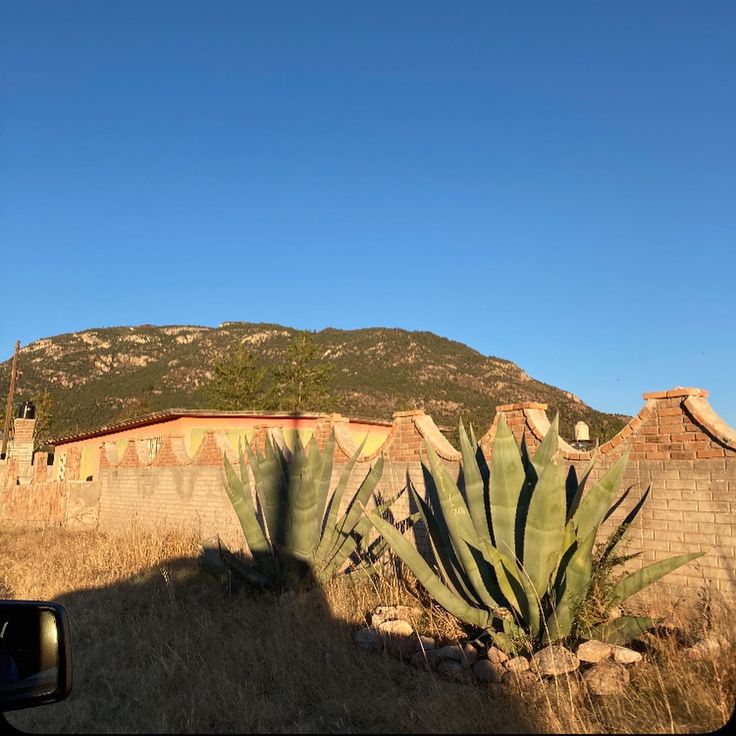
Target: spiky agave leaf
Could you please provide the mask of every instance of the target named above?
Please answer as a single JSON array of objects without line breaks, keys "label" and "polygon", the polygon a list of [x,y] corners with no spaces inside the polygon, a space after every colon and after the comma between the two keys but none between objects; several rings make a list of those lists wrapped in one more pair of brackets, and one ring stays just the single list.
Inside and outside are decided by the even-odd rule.
[{"label": "spiky agave leaf", "polygon": [[430,509],[425,500],[410,485],[410,489],[416,502],[430,540],[435,561],[442,577],[442,581],[457,595],[463,598],[466,602],[480,606],[481,602],[479,598],[473,591],[472,585],[468,579],[455,553],[446,527]]},{"label": "spiky agave leaf", "polygon": [[[564,538],[566,503],[563,467],[559,450],[555,449],[548,457],[544,465],[537,466],[538,480],[531,495],[526,520],[523,553],[523,567],[540,600],[548,588],[550,576],[558,561],[560,548]],[[555,422],[545,438],[551,437],[556,443],[557,435]]]},{"label": "spiky agave leaf", "polygon": [[625,452],[619,459],[601,478],[582,499],[573,517],[579,537],[585,538],[594,529],[598,527],[613,502],[614,496],[620,486],[628,461],[629,453]]},{"label": "spiky agave leaf", "polygon": [[475,457],[475,450],[468,437],[461,419],[458,428],[462,459],[462,466],[465,494],[469,511],[477,537],[482,538],[489,536],[490,531],[486,506],[486,500],[483,479]]},{"label": "spiky agave leaf", "polygon": [[334,492],[328,503],[323,523],[321,539],[315,552],[315,559],[318,569],[324,569],[331,557],[339,536],[339,532],[337,524],[339,512],[343,496],[353,469],[360,455],[367,440],[367,434],[343,469]]},{"label": "spiky agave leaf", "polygon": [[249,484],[247,484],[247,471],[240,479],[225,454],[224,457],[224,469],[226,477],[225,488],[240,522],[246,541],[256,563],[266,575],[272,575],[276,572],[271,548],[258,521],[256,516]]},{"label": "spiky agave leaf", "polygon": [[425,446],[429,459],[439,505],[442,513],[440,522],[446,525],[453,548],[464,569],[472,587],[473,593],[490,609],[499,607],[501,603],[493,598],[490,592],[485,586],[477,563],[468,547],[468,543],[476,548],[480,546],[467,506],[457,486],[429,443],[425,441]]},{"label": "spiky agave leaf", "polygon": [[589,631],[582,633],[586,639],[594,639],[619,646],[626,645],[633,639],[648,630],[657,623],[657,619],[648,617],[622,616],[616,619],[592,626]]},{"label": "spiky agave leaf", "polygon": [[494,439],[489,481],[490,514],[492,523],[492,534],[496,547],[503,553],[516,559],[516,547],[515,532],[517,509],[520,493],[525,477],[521,456],[515,439],[503,416],[501,414]]},{"label": "spiky agave leaf", "polygon": [[706,552],[693,552],[662,560],[651,564],[621,579],[614,587],[612,594],[613,603],[619,603],[661,578],[670,572],[704,555]]},{"label": "spiky agave leaf", "polygon": [[317,488],[310,471],[309,464],[298,432],[295,438],[293,457],[289,474],[288,495],[287,549],[297,558],[310,563],[319,541],[321,517],[321,511],[318,507]]},{"label": "spiky agave leaf", "polygon": [[362,529],[357,529],[361,521],[362,507],[366,504],[373,493],[381,477],[383,469],[383,457],[380,457],[372,467],[356,493],[351,500],[337,527],[336,543],[326,556],[327,563],[325,569],[329,577],[338,572],[343,566],[351,554],[357,549],[358,541],[363,536],[362,532],[366,529],[364,521]]},{"label": "spiky agave leaf", "polygon": [[606,542],[599,558],[599,564],[605,563],[621,541],[635,519],[649,495],[651,488],[650,484],[640,499],[631,510],[620,525],[619,525]]},{"label": "spiky agave leaf", "polygon": [[453,615],[471,625],[485,629],[489,626],[491,617],[488,611],[471,605],[466,602],[454,593],[442,583],[419,553],[404,536],[390,524],[371,512],[366,512],[371,522],[388,543],[393,551],[409,568],[420,583],[435,599],[438,603]]}]

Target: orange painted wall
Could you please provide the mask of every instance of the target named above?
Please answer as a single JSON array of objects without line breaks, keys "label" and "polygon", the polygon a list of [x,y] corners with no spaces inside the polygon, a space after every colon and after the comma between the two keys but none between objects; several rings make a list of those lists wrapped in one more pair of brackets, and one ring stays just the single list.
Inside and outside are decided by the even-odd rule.
[{"label": "orange painted wall", "polygon": [[[159,422],[80,440],[57,444],[55,453],[59,459],[73,448],[79,448],[81,452],[80,478],[97,477],[99,470],[99,449],[103,443],[116,443],[121,454],[128,440],[150,439],[167,436],[182,436],[190,458],[194,456],[206,431],[225,432],[235,448],[240,437],[249,440],[255,427],[279,427],[285,430],[299,430],[303,441],[307,441],[317,421],[314,417],[261,416],[227,416],[223,417],[191,416],[164,418]],[[389,433],[392,425],[349,420],[349,429],[358,442],[368,433],[365,451],[369,452],[381,445]],[[293,442],[292,435],[287,432],[285,439],[290,446]]]}]

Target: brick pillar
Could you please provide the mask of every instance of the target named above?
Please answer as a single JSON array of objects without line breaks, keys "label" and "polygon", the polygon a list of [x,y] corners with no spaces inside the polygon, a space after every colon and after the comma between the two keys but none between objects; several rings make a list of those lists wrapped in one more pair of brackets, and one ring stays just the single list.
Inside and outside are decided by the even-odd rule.
[{"label": "brick pillar", "polygon": [[12,452],[12,456],[18,458],[20,463],[27,461],[30,465],[33,452],[33,438],[36,419],[28,419],[14,418],[14,435]]},{"label": "brick pillar", "polygon": [[33,454],[33,438],[36,419],[28,419],[14,418],[14,434],[12,450],[10,454],[17,460],[19,476],[23,479],[30,479],[33,474],[32,462]]}]

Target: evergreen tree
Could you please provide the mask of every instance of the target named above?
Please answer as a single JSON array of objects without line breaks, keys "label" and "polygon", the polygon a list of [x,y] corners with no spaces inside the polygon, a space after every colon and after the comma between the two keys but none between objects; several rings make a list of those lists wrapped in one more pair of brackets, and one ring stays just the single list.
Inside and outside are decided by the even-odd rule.
[{"label": "evergreen tree", "polygon": [[47,389],[33,397],[33,401],[35,408],[35,417],[36,421],[34,431],[34,450],[38,450],[47,446],[51,433],[53,423],[54,401],[54,397]]},{"label": "evergreen tree", "polygon": [[260,366],[258,357],[249,351],[241,344],[236,350],[216,362],[214,366],[214,377],[208,386],[203,390],[203,397],[208,408],[232,410],[265,409],[271,405],[271,396],[267,383],[267,369]]},{"label": "evergreen tree", "polygon": [[315,343],[313,334],[308,331],[299,331],[292,337],[283,363],[274,369],[274,387],[276,404],[279,409],[294,412],[323,410],[327,408],[330,387],[334,374],[334,367],[323,360]]}]

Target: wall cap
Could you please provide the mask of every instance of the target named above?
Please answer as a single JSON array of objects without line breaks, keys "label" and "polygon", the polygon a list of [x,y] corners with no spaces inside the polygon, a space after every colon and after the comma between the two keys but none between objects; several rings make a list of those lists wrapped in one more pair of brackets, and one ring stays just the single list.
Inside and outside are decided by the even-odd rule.
[{"label": "wall cap", "polygon": [[500,405],[496,407],[496,412],[502,412],[526,409],[534,409],[547,410],[548,406],[546,403],[534,402],[519,402],[510,404]]},{"label": "wall cap", "polygon": [[664,391],[648,392],[642,395],[645,400],[656,399],[677,398],[691,396],[703,397],[704,398],[708,396],[708,392],[706,389],[691,387],[685,387],[677,386],[672,389]]}]

